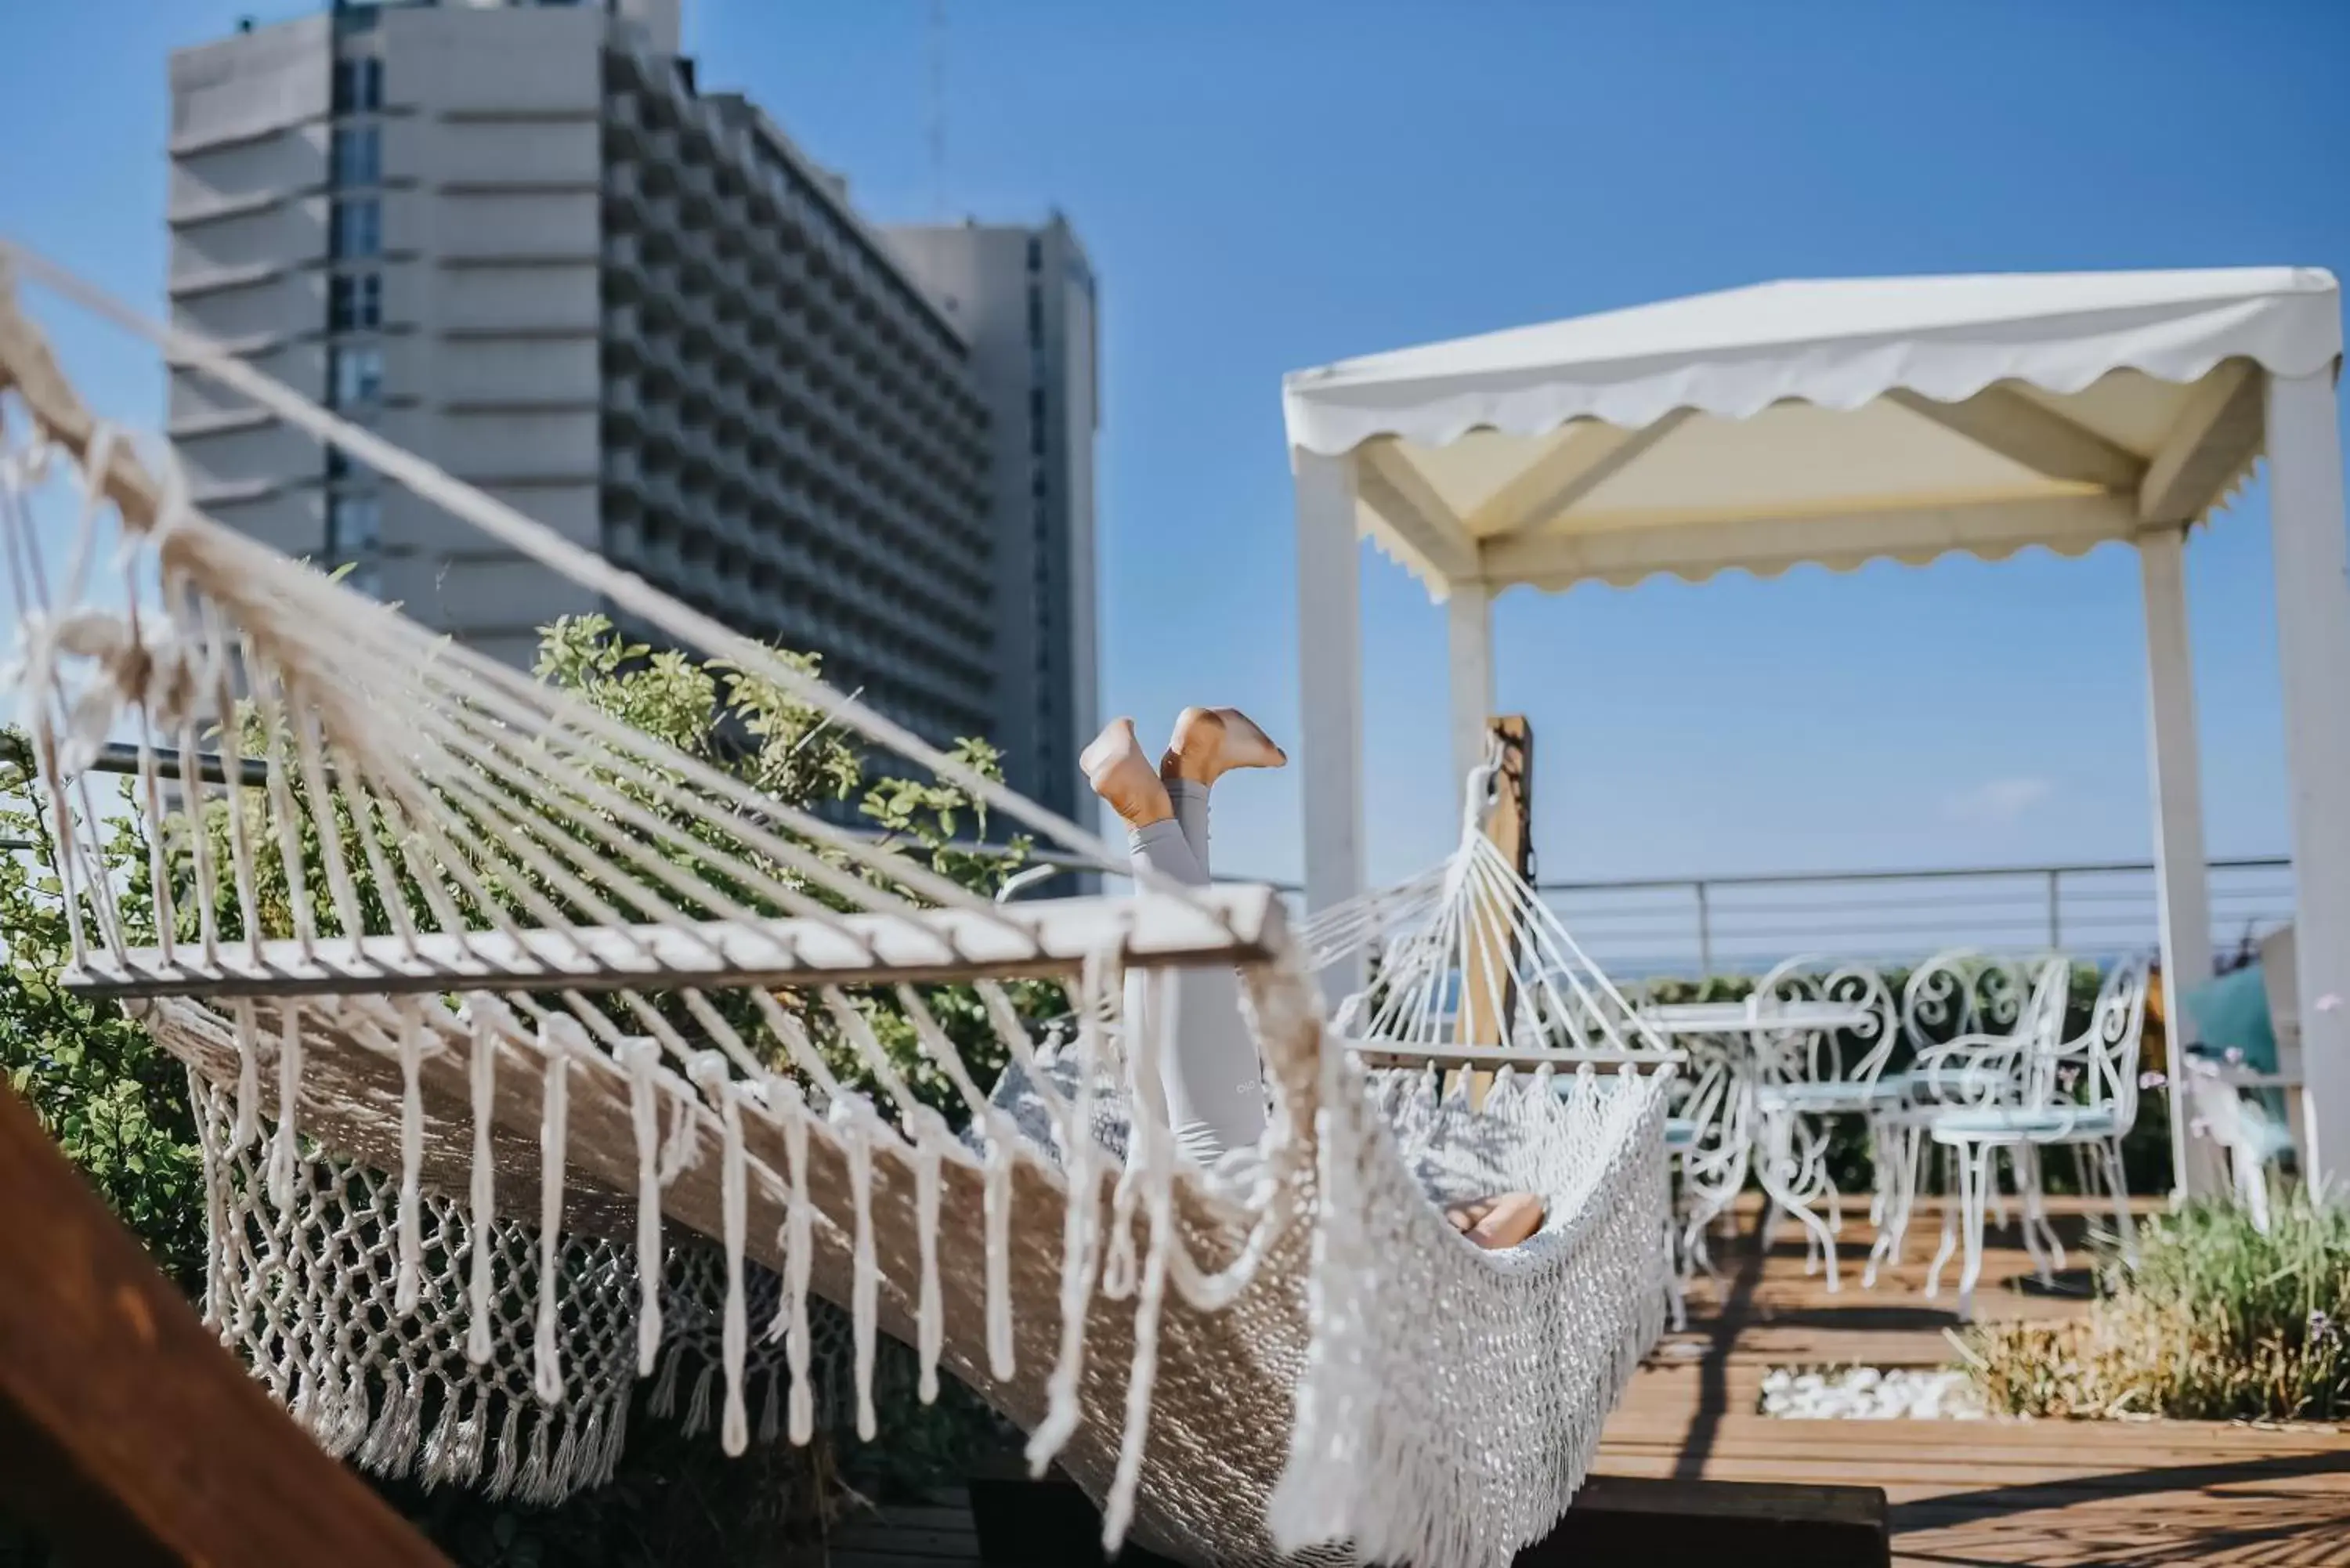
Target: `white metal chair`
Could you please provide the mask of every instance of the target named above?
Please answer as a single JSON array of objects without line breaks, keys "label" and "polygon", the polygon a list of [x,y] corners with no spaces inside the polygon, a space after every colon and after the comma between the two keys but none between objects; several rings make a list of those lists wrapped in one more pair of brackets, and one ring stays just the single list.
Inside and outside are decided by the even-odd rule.
[{"label": "white metal chair", "polygon": [[[1900,1029],[1912,1055],[1909,1067],[1880,1080],[1901,1089],[1898,1097],[1882,1096],[1873,1112],[1872,1146],[1879,1158],[1877,1233],[1864,1275],[1864,1286],[1872,1286],[1881,1267],[1900,1260],[1924,1171],[1925,1119],[1941,1100],[1991,1104],[2006,1083],[2002,1054],[2022,1030],[2038,1028],[2054,1041],[2062,1026],[2066,961],[2054,958],[2035,966],[1968,948],[1937,954],[1914,968],[1903,988]],[[1940,1272],[1958,1246],[1955,1219],[1946,1208],[1942,1243],[1929,1278],[1928,1294],[1935,1293]],[[1958,1185],[1953,1157],[1945,1158],[1945,1193],[1955,1196]],[[2017,1083],[2006,1097],[2021,1100],[2022,1085]],[[1998,1058],[1988,1064],[1976,1059],[1986,1053]]]},{"label": "white metal chair", "polygon": [[[2004,1054],[1985,1051],[1976,1043],[1960,1043],[1963,1058],[1946,1045],[1922,1062],[1925,1094],[1935,1107],[1925,1117],[1929,1137],[1956,1153],[1965,1257],[1960,1284],[1960,1312],[1970,1317],[1981,1265],[1983,1230],[1992,1155],[2002,1147],[2015,1152],[2026,1205],[2027,1240],[2037,1220],[2037,1154],[2049,1147],[2078,1147],[2091,1151],[2114,1203],[2116,1223],[2125,1260],[2136,1261],[2135,1237],[2120,1147],[2135,1119],[2147,972],[2143,960],[2116,963],[2102,984],[2087,1028],[2079,1037],[2050,1045],[2039,1030],[2020,1034]],[[1974,1083],[1936,1075],[1951,1062],[1978,1069]],[[2036,990],[2034,1011],[2048,1003],[2053,965]],[[2005,1066],[2004,1085],[1981,1069]],[[2022,1085],[2020,1100],[2007,1097],[2016,1084]]]},{"label": "white metal chair", "polygon": [[[1880,975],[1866,966],[1799,956],[1770,971],[1749,999],[1757,1024],[1767,1023],[1773,1010],[1802,1004],[1843,1004],[1854,1013],[1851,1021],[1835,1025],[1809,1023],[1757,1031],[1754,1092],[1763,1183],[1770,1200],[1762,1240],[1767,1250],[1776,1217],[1783,1210],[1797,1218],[1807,1232],[1807,1270],[1825,1265],[1828,1290],[1838,1288],[1835,1240],[1841,1230],[1842,1199],[1829,1167],[1832,1126],[1837,1117],[1861,1116],[1873,1133],[1878,1106],[1900,1100],[1901,1088],[1880,1081],[1897,1037],[1893,1000]],[[1884,1213],[1881,1179],[1871,1215]],[[1816,1209],[1824,1199],[1827,1211],[1824,1220]],[[1879,1172],[1886,1164],[1872,1149]]]},{"label": "white metal chair", "polygon": [[1748,1173],[1752,1139],[1752,1104],[1743,1064],[1734,1047],[1700,1038],[1688,1042],[1689,1060],[1666,1131],[1667,1148],[1678,1166],[1677,1213],[1679,1221],[1677,1272],[1686,1281],[1699,1268],[1718,1278],[1707,1239],[1714,1223],[1735,1201]]}]

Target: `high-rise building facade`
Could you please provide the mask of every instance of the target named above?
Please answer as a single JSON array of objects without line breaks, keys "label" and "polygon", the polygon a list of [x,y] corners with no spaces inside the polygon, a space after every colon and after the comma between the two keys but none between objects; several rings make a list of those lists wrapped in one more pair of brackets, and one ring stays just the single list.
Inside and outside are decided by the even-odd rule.
[{"label": "high-rise building facade", "polygon": [[999,604],[1032,606],[1030,614],[1004,617],[998,628],[1000,680],[994,732],[1007,752],[1013,781],[1046,804],[1075,816],[1080,805],[1076,754],[1097,726],[1094,450],[1100,412],[1096,284],[1090,263],[1069,225],[1057,214],[1042,228],[968,223],[889,229],[887,238],[972,344],[978,384],[991,416],[995,587]]},{"label": "high-rise building facade", "polygon": [[[186,50],[172,58],[172,296],[176,320],[743,631],[824,654],[827,678],[935,740],[984,733],[1005,742],[1024,786],[1050,783],[1003,729],[1006,692],[1035,680],[1034,601],[1003,569],[1003,489],[1035,485],[1030,471],[997,472],[994,372],[971,335],[847,203],[845,189],[740,96],[702,92],[678,47],[678,0],[606,0],[606,4],[343,4],[334,10]],[[284,551],[351,565],[374,592],[473,645],[520,663],[553,616],[599,607],[588,595],[182,371],[172,382],[169,429],[202,505]]]}]

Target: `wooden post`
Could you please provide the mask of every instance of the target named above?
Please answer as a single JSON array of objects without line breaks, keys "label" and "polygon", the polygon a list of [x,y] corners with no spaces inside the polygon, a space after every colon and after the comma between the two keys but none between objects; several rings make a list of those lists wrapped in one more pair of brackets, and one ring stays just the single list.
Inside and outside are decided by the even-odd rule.
[{"label": "wooden post", "polygon": [[39,1532],[66,1561],[114,1565],[328,1563],[341,1568],[448,1568],[446,1560],[357,1477],[323,1452],[221,1345],[51,1142],[27,1107],[2,1085],[0,1090],[0,1509]]},{"label": "wooden post", "polygon": [[[1516,939],[1509,909],[1493,906],[1477,909],[1469,917],[1463,944],[1463,972],[1456,1023],[1456,1044],[1498,1045],[1509,1044],[1511,1024],[1517,1000],[1513,974]],[[1532,739],[1529,722],[1523,715],[1492,719],[1489,731],[1500,751],[1501,766],[1494,782],[1494,805],[1485,819],[1484,834],[1521,878],[1532,882],[1534,863],[1531,832]],[[1470,1075],[1471,1098],[1481,1099],[1492,1074],[1480,1071]]]}]

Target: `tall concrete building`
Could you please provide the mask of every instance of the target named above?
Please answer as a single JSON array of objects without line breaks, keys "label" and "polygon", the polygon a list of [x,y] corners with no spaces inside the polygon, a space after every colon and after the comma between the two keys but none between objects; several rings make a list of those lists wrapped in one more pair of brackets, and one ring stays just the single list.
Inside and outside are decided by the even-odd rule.
[{"label": "tall concrete building", "polygon": [[[330,11],[182,51],[172,59],[171,293],[175,320],[227,344],[266,370],[740,629],[824,654],[827,677],[933,739],[985,733],[1007,743],[1017,784],[1067,805],[1076,787],[1066,720],[1045,765],[1003,715],[1028,712],[1039,657],[1032,628],[1081,571],[1090,643],[1090,440],[1066,449],[1084,477],[1003,467],[1002,392],[990,333],[948,308],[763,111],[736,95],[702,92],[679,47],[679,1],[343,4]],[[169,428],[200,501],[216,516],[287,552],[350,564],[374,592],[474,646],[522,663],[546,619],[599,607],[572,586],[183,372],[172,382]],[[1033,491],[1083,497],[1085,559],[1039,566]],[[1004,535],[1013,490],[1021,502],[1019,535]],[[1031,375],[1032,348],[1021,340],[1016,373]]]},{"label": "tall concrete building", "polygon": [[890,228],[887,237],[972,344],[978,383],[991,415],[995,583],[998,603],[1033,605],[1033,614],[1005,617],[998,626],[1000,682],[994,734],[1028,776],[1014,778],[1040,799],[1075,815],[1077,752],[1097,726],[1094,446],[1100,418],[1096,283],[1086,253],[1065,220],[1056,215],[1043,228],[969,224]]}]

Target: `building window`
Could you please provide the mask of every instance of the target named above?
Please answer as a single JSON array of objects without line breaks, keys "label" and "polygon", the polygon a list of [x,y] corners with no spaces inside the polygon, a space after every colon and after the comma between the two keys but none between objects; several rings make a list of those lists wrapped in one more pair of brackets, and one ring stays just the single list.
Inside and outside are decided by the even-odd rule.
[{"label": "building window", "polygon": [[380,201],[371,198],[334,202],[330,215],[330,250],[333,256],[339,259],[377,255],[381,251],[381,220]]},{"label": "building window", "polygon": [[336,129],[331,135],[331,166],[333,182],[339,186],[352,187],[378,184],[381,177],[380,129],[374,126]]},{"label": "building window", "polygon": [[341,410],[367,409],[380,403],[382,394],[382,355],[380,348],[338,347],[329,349],[328,384],[328,406]]},{"label": "building window", "polygon": [[372,329],[381,325],[381,276],[377,273],[333,275],[328,279],[328,329],[339,331]]},{"label": "building window", "polygon": [[376,110],[381,107],[382,61],[375,57],[336,61],[333,69],[332,110],[338,114]]},{"label": "building window", "polygon": [[1042,348],[1044,339],[1044,316],[1041,289],[1032,284],[1027,291],[1027,320],[1028,340],[1032,348]]},{"label": "building window", "polygon": [[328,499],[326,547],[329,558],[338,561],[350,560],[374,552],[380,542],[380,506],[379,497],[372,493],[333,493]]},{"label": "building window", "polygon": [[1037,236],[1030,235],[1026,243],[1026,269],[1033,274],[1042,271],[1041,242]]}]

